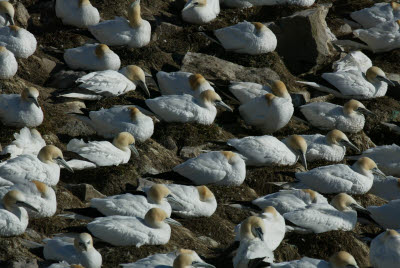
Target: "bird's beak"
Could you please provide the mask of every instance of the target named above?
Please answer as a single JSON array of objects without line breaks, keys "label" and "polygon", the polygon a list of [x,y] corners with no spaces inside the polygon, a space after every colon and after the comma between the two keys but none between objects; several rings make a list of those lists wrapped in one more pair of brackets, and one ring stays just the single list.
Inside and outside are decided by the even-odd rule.
[{"label": "bird's beak", "polygon": [[302,164],[306,170],[308,170],[306,158],[306,154],[301,152],[300,153],[300,157],[299,155]]},{"label": "bird's beak", "polygon": [[378,176],[384,179],[387,179],[386,175],[381,171],[377,168],[373,168],[371,171],[373,174]]},{"label": "bird's beak", "polygon": [[195,267],[211,268],[215,268],[216,267],[212,265],[204,262],[192,262],[192,266]]},{"label": "bird's beak", "polygon": [[177,226],[182,226],[182,224],[177,221],[170,218],[166,218],[164,221],[169,224],[171,224]]},{"label": "bird's beak", "polygon": [[232,108],[230,107],[222,101],[217,101],[216,104],[217,105],[222,107],[231,112],[233,112]]},{"label": "bird's beak", "polygon": [[132,145],[129,145],[129,149],[137,156],[139,156],[139,153],[137,149],[134,144],[130,144]]},{"label": "bird's beak", "polygon": [[363,113],[371,115],[375,115],[373,112],[365,108],[360,107],[356,110],[359,112],[365,114]]},{"label": "bird's beak", "polygon": [[145,82],[140,80],[139,79],[138,84],[143,90],[147,96],[148,97],[150,98],[150,93],[148,88]]},{"label": "bird's beak", "polygon": [[256,237],[260,238],[261,241],[264,241],[264,238],[262,229],[260,227],[256,227],[258,228],[255,228]]},{"label": "bird's beak", "polygon": [[356,211],[361,211],[359,212],[367,213],[369,216],[371,213],[369,211],[360,205],[356,203],[354,203],[349,206]]},{"label": "bird's beak", "polygon": [[182,9],[182,12],[185,10],[190,8],[194,6],[194,1],[192,0],[188,0],[190,1],[187,5],[187,6]]},{"label": "bird's beak", "polygon": [[170,203],[174,204],[176,206],[182,207],[182,206],[176,198],[171,194],[170,194],[166,196],[167,201]]},{"label": "bird's beak", "polygon": [[73,173],[74,173],[74,171],[63,158],[57,158],[56,160],[58,164],[63,166],[69,171]]},{"label": "bird's beak", "polygon": [[360,152],[360,149],[354,145],[354,144],[347,140],[341,140],[341,142],[340,142],[343,146],[347,146],[352,148],[359,152]]},{"label": "bird's beak", "polygon": [[377,76],[376,78],[380,81],[384,82],[394,87],[395,85],[391,80],[385,77],[381,76]]},{"label": "bird's beak", "polygon": [[27,203],[22,201],[20,201],[16,202],[16,205],[19,206],[32,210],[36,212],[39,212],[38,209]]},{"label": "bird's beak", "polygon": [[33,98],[33,102],[39,109],[40,107],[39,103],[37,99],[37,98]]},{"label": "bird's beak", "polygon": [[13,18],[10,14],[6,14],[6,19],[11,25],[15,25],[14,19]]}]

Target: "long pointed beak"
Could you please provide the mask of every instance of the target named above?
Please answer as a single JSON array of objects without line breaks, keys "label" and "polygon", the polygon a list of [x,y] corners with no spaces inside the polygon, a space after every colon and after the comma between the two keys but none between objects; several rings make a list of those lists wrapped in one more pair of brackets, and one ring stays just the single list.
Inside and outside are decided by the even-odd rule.
[{"label": "long pointed beak", "polygon": [[10,24],[11,25],[15,25],[14,19],[13,18],[10,14],[6,14],[6,18],[7,20]]},{"label": "long pointed beak", "polygon": [[64,159],[60,158],[58,159],[56,159],[56,160],[58,164],[63,166],[69,171],[73,173],[74,173],[74,171],[68,164]]},{"label": "long pointed beak", "polygon": [[376,114],[371,111],[365,108],[360,107],[360,108],[357,109],[359,112],[371,115],[375,115]]},{"label": "long pointed beak", "polygon": [[216,267],[210,264],[203,262],[194,262],[193,261],[192,266],[198,268],[196,267],[211,268],[216,268]]},{"label": "long pointed beak", "polygon": [[39,103],[37,99],[37,98],[33,98],[33,102],[39,109],[40,107]]},{"label": "long pointed beak", "polygon": [[342,145],[350,147],[354,149],[359,152],[360,152],[360,149],[354,145],[354,144],[349,141],[345,140],[343,140],[341,141]]},{"label": "long pointed beak", "polygon": [[371,171],[373,174],[378,176],[384,179],[387,179],[386,175],[381,171],[377,168],[373,168]]},{"label": "long pointed beak", "polygon": [[258,227],[259,228],[255,228],[255,232],[257,237],[260,238],[261,241],[264,241],[264,235],[262,229]]},{"label": "long pointed beak", "polygon": [[139,153],[137,149],[134,144],[130,144],[132,145],[129,145],[129,149],[137,156],[139,156]]},{"label": "long pointed beak", "polygon": [[32,210],[36,212],[39,212],[38,209],[27,203],[22,201],[20,201],[16,202],[17,205],[31,210]]},{"label": "long pointed beak", "polygon": [[218,101],[217,103],[216,101],[216,105],[220,106],[231,112],[233,112],[233,109],[226,104],[222,101]]},{"label": "long pointed beak", "polygon": [[372,214],[369,211],[360,205],[356,203],[354,203],[350,205],[350,207],[357,211],[364,212],[362,213]]},{"label": "long pointed beak", "polygon": [[148,97],[150,98],[150,93],[148,88],[145,82],[140,80],[139,82],[138,80],[138,84],[143,90],[147,96]]},{"label": "long pointed beak", "polygon": [[182,226],[182,224],[177,221],[170,218],[166,218],[164,221],[169,224],[171,224],[177,226]]},{"label": "long pointed beak", "polygon": [[171,194],[170,194],[165,197],[169,203],[173,204],[178,207],[183,208],[180,202]]},{"label": "long pointed beak", "polygon": [[380,81],[385,82],[390,85],[394,87],[395,85],[391,80],[385,77],[381,76],[377,76],[377,79]]},{"label": "long pointed beak", "polygon": [[306,154],[304,153],[300,153],[299,159],[300,158],[302,164],[306,170],[308,170],[306,158]]},{"label": "long pointed beak", "polygon": [[182,13],[185,9],[186,10],[194,6],[193,1],[194,0],[188,0],[191,2],[186,5],[188,6],[186,6],[182,9]]}]

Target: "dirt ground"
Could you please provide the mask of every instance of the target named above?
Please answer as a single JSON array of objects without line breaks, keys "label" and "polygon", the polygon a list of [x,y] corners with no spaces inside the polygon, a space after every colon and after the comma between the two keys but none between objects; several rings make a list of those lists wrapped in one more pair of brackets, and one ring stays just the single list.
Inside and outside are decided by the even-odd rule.
[{"label": "dirt ground", "polygon": [[[213,125],[156,123],[153,138],[138,145],[140,158],[132,157],[128,164],[115,167],[105,167],[72,173],[63,170],[57,187],[58,214],[64,213],[69,209],[82,208],[87,205],[67,189],[68,184],[88,183],[101,193],[107,195],[124,193],[137,186],[137,179],[154,170],[165,172],[184,160],[180,156],[182,147],[208,144],[205,149],[225,149],[222,145],[211,141],[225,141],[230,138],[262,134],[245,125],[238,112],[238,105],[229,99],[225,101],[235,109],[234,113],[220,111]],[[292,167],[248,168],[245,182],[239,187],[210,186],[218,201],[218,209],[211,218],[178,219],[184,227],[173,227],[170,243],[162,246],[115,247],[96,240],[95,246],[103,256],[103,267],[117,267],[121,263],[133,262],[150,254],[167,252],[180,248],[189,248],[197,251],[206,261],[219,267],[231,267],[232,253],[230,247],[234,239],[233,227],[248,216],[249,212],[239,210],[226,205],[234,201],[249,201],[256,197],[278,191],[277,187],[266,182],[293,180],[293,173],[302,168],[299,164]],[[35,35],[38,41],[38,48],[33,57],[19,61],[19,71],[13,79],[0,82],[0,88],[6,93],[18,93],[27,85],[32,85],[40,89],[40,100],[45,112],[45,121],[38,129],[48,143],[53,143],[65,151],[67,142],[76,136],[86,140],[103,139],[89,132],[77,131],[78,135],[72,135],[71,127],[82,128],[82,124],[65,114],[65,109],[72,106],[71,102],[55,98],[51,94],[57,89],[50,87],[52,75],[65,67],[63,60],[63,50],[81,45],[93,38],[88,31],[63,25],[55,15],[51,1],[41,0],[20,0],[31,16],[27,29]],[[208,54],[247,67],[268,67],[278,73],[289,88],[306,89],[293,82],[299,78],[292,75],[283,63],[279,54],[275,52],[260,56],[241,55],[228,52],[198,34],[198,26],[189,25],[181,20],[180,12],[184,5],[184,0],[141,0],[142,16],[151,22],[153,34],[150,45],[138,49],[120,48],[112,49],[121,57],[122,65],[137,64],[150,74],[151,68],[167,71],[178,71],[184,56],[188,51]],[[304,256],[325,259],[339,250],[345,250],[351,253],[361,267],[369,267],[368,246],[358,239],[362,233],[378,234],[380,229],[358,225],[352,232],[334,231],[317,235],[289,234],[274,253],[277,261],[297,259]],[[67,219],[56,215],[50,218],[31,220],[26,234],[18,237],[0,239],[0,267],[10,262],[36,259],[41,267],[47,267],[40,249],[27,249],[22,242],[26,239],[40,243],[42,239],[58,233],[84,231],[88,221]],[[367,136],[377,145],[397,143],[398,137],[379,123],[392,118],[393,111],[400,111],[399,101],[391,97],[383,97],[362,103],[376,115],[369,116],[363,132],[348,136],[360,149],[368,148]],[[213,30],[245,20],[267,22],[291,15],[302,8],[297,7],[277,6],[248,8],[243,10],[222,8],[221,13],[215,21],[202,27],[206,30]],[[316,4],[333,3],[327,17],[328,25],[335,34],[339,29],[338,19],[349,18],[350,12],[373,5],[374,1],[366,0],[345,0],[329,1],[317,0]],[[110,19],[117,15],[126,16],[129,0],[91,0],[92,5],[98,8],[103,19]],[[400,49],[380,54],[366,53],[377,66],[390,73],[400,73]],[[139,90],[122,96],[104,99],[97,102],[86,102],[86,107],[93,110],[118,104],[142,104],[144,98]],[[325,133],[295,122],[291,122],[273,135],[280,138],[293,134]],[[15,129],[0,125],[0,144],[5,145],[12,140]],[[382,200],[372,195],[355,196],[362,205],[383,204]],[[320,81],[320,74],[330,70],[331,62],[315,73],[305,76],[310,81]],[[178,26],[177,30],[158,31],[159,25],[166,22]],[[42,59],[48,59],[57,65],[50,71]],[[152,97],[159,95],[155,86],[149,86]],[[318,162],[309,164],[309,169],[329,163]],[[344,104],[344,100],[332,99],[333,103]],[[66,158],[74,156],[65,152]]]}]

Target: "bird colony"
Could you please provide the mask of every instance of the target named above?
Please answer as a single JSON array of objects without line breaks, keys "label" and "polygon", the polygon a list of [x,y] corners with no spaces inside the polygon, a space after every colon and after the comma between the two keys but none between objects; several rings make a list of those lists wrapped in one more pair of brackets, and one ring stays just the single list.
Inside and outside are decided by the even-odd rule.
[{"label": "bird colony", "polygon": [[[221,267],[247,268],[263,267],[345,268],[353,267],[400,268],[400,147],[395,144],[399,139],[399,91],[400,2],[346,1],[280,0],[190,0],[186,1],[104,0],[42,0],[38,1],[0,1],[0,225],[0,267],[7,267],[145,267]],[[303,52],[295,48],[311,40],[325,42],[332,54],[306,72],[298,73],[293,66],[308,65],[300,60],[295,64],[290,60]],[[318,13],[322,23],[300,26],[306,35],[297,35],[295,28],[310,14]],[[326,40],[318,39],[316,27],[323,27]],[[318,55],[320,44],[309,44],[309,49]],[[290,23],[284,23],[297,16],[304,18]]]}]

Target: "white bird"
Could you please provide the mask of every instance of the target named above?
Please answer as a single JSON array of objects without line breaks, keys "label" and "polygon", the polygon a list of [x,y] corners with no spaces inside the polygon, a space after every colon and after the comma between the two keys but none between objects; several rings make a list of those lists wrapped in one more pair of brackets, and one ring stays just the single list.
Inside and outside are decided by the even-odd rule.
[{"label": "white bird", "polygon": [[13,6],[10,2],[6,1],[1,1],[0,4],[0,27],[11,25],[15,25],[14,20],[15,10]]},{"label": "white bird", "polygon": [[8,79],[13,77],[17,72],[18,68],[18,64],[13,53],[8,50],[5,46],[0,46],[0,79]]},{"label": "white bird", "polygon": [[115,246],[123,246],[134,245],[137,247],[144,245],[162,245],[168,243],[171,233],[171,228],[168,223],[176,225],[180,225],[178,222],[167,217],[166,212],[159,208],[152,208],[146,213],[145,218],[124,216],[112,216],[97,218],[88,224],[87,227],[93,235]]},{"label": "white bird", "polygon": [[383,179],[379,177],[374,176],[374,181],[369,193],[373,194],[382,198],[389,201],[393,200],[400,199],[400,179],[395,177],[389,176],[385,179]]},{"label": "white bird", "polygon": [[270,93],[268,93],[263,96],[257,97],[244,104],[240,105],[239,110],[240,114],[246,123],[261,129],[265,133],[271,133],[276,131],[282,128],[287,125],[293,115],[294,109],[292,101],[286,98],[278,97]]},{"label": "white bird", "polygon": [[345,251],[341,251],[336,253],[330,257],[329,262],[323,260],[310,258],[308,257],[303,257],[302,259],[298,260],[291,261],[278,263],[272,263],[270,267],[273,268],[303,268],[301,267],[308,268],[358,268],[357,262],[352,255]]},{"label": "white bird", "polygon": [[343,164],[338,164],[318,167],[306,172],[299,172],[294,175],[299,182],[294,184],[295,188],[300,187],[304,188],[304,187],[312,189],[322,193],[340,193],[342,192],[350,194],[363,194],[367,192],[371,189],[375,175],[387,178],[378,168],[374,161],[367,157],[363,157],[358,160],[351,166]]},{"label": "white bird", "polygon": [[126,132],[121,132],[114,138],[113,143],[106,141],[93,141],[86,143],[83,140],[73,139],[67,144],[67,150],[74,152],[87,159],[93,162],[98,166],[117,166],[120,164],[126,164],[130,159],[131,155],[131,151],[135,153],[136,156],[139,156],[139,152],[137,150],[135,146],[135,139],[130,133]]},{"label": "white bird", "polygon": [[330,103],[324,102],[315,102],[300,106],[300,112],[304,115],[311,125],[320,129],[326,130],[330,130],[337,129],[343,132],[356,133],[360,131],[364,128],[365,120],[365,116],[361,113],[373,114],[370,110],[366,109],[364,105],[358,101],[354,100],[350,100],[342,106]]},{"label": "white bird", "polygon": [[137,106],[132,106],[117,106],[107,109],[102,108],[98,111],[88,111],[84,110],[85,114],[73,114],[74,117],[84,122],[94,130],[101,136],[105,138],[112,138],[120,132],[127,132],[132,134],[136,141],[143,142],[151,137],[154,131],[154,121],[149,117],[141,112],[145,110]]},{"label": "white bird", "polygon": [[341,70],[361,70],[361,72],[366,73],[369,68],[373,66],[370,58],[362,52],[357,50],[358,51],[352,51],[348,53],[343,57],[336,61],[332,64],[332,68],[334,72]]},{"label": "white bird", "polygon": [[0,166],[0,179],[9,181],[9,185],[23,181],[29,180],[27,181],[37,180],[51,186],[55,185],[58,183],[60,175],[60,169],[59,165],[62,165],[70,171],[73,172],[64,159],[61,150],[52,145],[47,145],[41,149],[37,157],[30,155],[21,155],[2,163]]},{"label": "white bird", "polygon": [[185,5],[181,12],[183,20],[189,23],[198,24],[205,24],[213,20],[217,17],[220,12],[219,0],[189,0]]},{"label": "white bird", "polygon": [[400,134],[400,126],[399,122],[389,121],[391,122],[381,122],[381,124],[382,124],[389,128],[389,129],[397,134]]},{"label": "white bird", "polygon": [[267,263],[272,263],[274,259],[274,255],[271,249],[267,245],[264,240],[264,234],[266,230],[266,227],[263,220],[259,217],[255,216],[250,216],[241,224],[240,233],[241,240],[240,245],[233,260],[233,264],[234,268],[247,268],[250,261],[256,259],[263,258]]},{"label": "white bird", "polygon": [[93,240],[90,234],[86,233],[82,233],[73,240],[68,237],[55,237],[52,239],[45,239],[46,244],[45,244],[43,252],[44,257],[46,260],[65,261],[72,264],[80,264],[87,268],[100,268],[102,265],[102,257],[100,253],[93,247]]},{"label": "white bird", "polygon": [[307,169],[306,155],[307,147],[307,143],[301,136],[293,135],[280,142],[276,137],[265,135],[263,136],[250,136],[240,139],[231,139],[227,141],[227,144],[235,148],[239,153],[245,157],[246,165],[253,166],[263,166],[278,165],[282,166],[293,165],[300,159],[304,167]]},{"label": "white bird", "polygon": [[257,97],[263,96],[269,93],[271,93],[278,97],[285,98],[291,101],[291,97],[285,85],[281,80],[275,80],[271,82],[271,87],[267,86],[264,86],[260,84],[249,82],[231,82],[229,88],[230,91],[240,102],[242,104],[246,103]]},{"label": "white bird", "polygon": [[71,264],[71,265],[64,261],[62,261],[58,263],[54,263],[47,267],[50,268],[86,268],[82,266],[83,265],[77,264]]},{"label": "white bird", "polygon": [[75,48],[67,49],[64,54],[64,59],[68,66],[72,69],[80,69],[93,71],[112,70],[119,70],[121,63],[119,56],[110,49],[107,45],[103,44],[87,44],[80,47]]},{"label": "white bird", "polygon": [[55,192],[52,188],[41,182],[35,180],[28,182],[18,183],[12,186],[0,187],[0,198],[2,198],[11,190],[17,190],[23,193],[25,197],[26,202],[32,205],[35,209],[26,208],[27,211],[30,218],[38,218],[49,217],[53,216],[56,212],[57,206],[56,196]]},{"label": "white bird", "polygon": [[393,1],[390,3],[381,2],[383,3],[376,3],[373,7],[366,8],[350,13],[350,17],[358,23],[362,25],[366,29],[371,28],[379,24],[387,22],[394,21],[400,19],[400,4]]},{"label": "white bird", "polygon": [[217,113],[216,104],[230,111],[233,111],[229,106],[222,101],[220,96],[214,90],[206,90],[201,93],[198,98],[188,95],[170,95],[158,97],[154,99],[146,99],[146,105],[158,116],[167,122],[182,122],[180,123],[195,122],[201,124],[209,125],[213,123]]},{"label": "white bird", "polygon": [[332,200],[331,204],[311,204],[304,208],[285,213],[283,217],[291,223],[295,225],[294,230],[299,229],[303,232],[308,233],[321,233],[336,230],[340,230],[349,231],[355,228],[357,221],[357,210],[366,211],[363,207],[358,204],[352,197],[344,193],[342,193],[335,196]]},{"label": "white bird", "polygon": [[387,52],[400,47],[400,28],[399,26],[400,20],[396,20],[394,21],[390,21],[379,24],[371,28],[367,29],[358,29],[353,31],[353,34],[362,41],[367,44],[369,49],[376,53]]},{"label": "white bird", "polygon": [[338,162],[342,161],[345,155],[346,151],[346,146],[351,148],[359,152],[359,150],[354,144],[350,142],[348,138],[342,131],[334,129],[327,133],[327,135],[316,134],[312,135],[300,135],[305,139],[307,143],[307,148],[306,157],[307,161],[311,162],[321,160],[329,161],[334,162]]},{"label": "white bird", "polygon": [[229,7],[246,8],[254,6],[260,6],[279,5],[294,5],[306,7],[310,6],[314,4],[315,0],[223,0],[224,4]]},{"label": "white bird", "polygon": [[365,151],[361,155],[353,156],[349,156],[348,158],[353,160],[357,160],[361,157],[368,157],[375,161],[380,170],[387,175],[400,176],[400,147],[395,144],[390,145],[384,145],[371,148]]},{"label": "white bird", "polygon": [[370,215],[374,221],[384,228],[393,229],[400,229],[400,216],[398,212],[400,211],[400,199],[396,199],[398,200],[393,200],[388,203],[381,206],[368,206],[366,209],[371,213]]},{"label": "white bird", "polygon": [[195,158],[190,159],[183,163],[173,168],[173,171],[187,178],[198,185],[209,184],[214,183],[218,185],[233,185],[237,186],[242,184],[246,176],[246,166],[244,160],[237,154],[230,151],[210,151],[212,152],[204,153]]},{"label": "white bird", "polygon": [[172,184],[166,184],[165,186],[170,190],[177,202],[171,202],[171,206],[174,214],[184,218],[195,217],[210,217],[215,211],[217,207],[217,202],[214,194],[210,191],[208,187],[204,186],[195,186]]},{"label": "white bird", "polygon": [[40,125],[43,121],[44,117],[43,112],[38,102],[39,92],[36,88],[28,87],[29,88],[24,88],[20,95],[18,94],[0,94],[0,121],[5,125],[17,127],[35,127]]},{"label": "white bird", "polygon": [[[265,232],[263,232],[263,240],[269,249],[273,251],[278,247],[284,238],[286,229],[285,220],[279,212],[272,206],[268,206],[263,209],[262,213],[257,216],[264,221],[265,228]],[[236,232],[235,240],[239,241],[244,237],[241,237],[240,229],[243,222],[242,222],[235,227],[235,234]]]},{"label": "white bird", "polygon": [[15,25],[4,27],[0,27],[0,46],[6,47],[9,51],[13,53],[16,58],[27,58],[33,54],[36,51],[37,41],[34,35],[28,31]]},{"label": "white bird", "polygon": [[46,144],[41,135],[36,129],[30,129],[24,126],[19,133],[14,133],[15,140],[5,147],[3,149],[0,153],[2,155],[10,154],[10,159],[18,156],[24,154],[37,155],[42,147],[43,148]]},{"label": "white bird", "polygon": [[106,197],[107,198],[95,198],[91,199],[90,204],[91,207],[95,208],[103,214],[107,216],[117,215],[126,216],[130,216],[144,218],[146,214],[150,209],[155,207],[160,208],[166,213],[167,217],[171,217],[171,206],[169,202],[174,203],[179,202],[167,187],[161,184],[155,184],[145,191],[146,197],[142,195],[124,194]]},{"label": "white bird", "polygon": [[400,234],[395,230],[390,229],[382,233],[373,239],[371,243],[370,250],[370,255],[369,253],[371,265],[376,268],[397,268],[400,262]]},{"label": "white bird", "polygon": [[99,23],[99,24],[88,27],[93,36],[102,43],[112,46],[126,46],[133,48],[139,48],[145,46],[150,42],[151,32],[151,28],[150,23],[141,17],[140,0],[135,0],[130,5],[128,12],[128,20],[121,17],[117,17],[113,20],[107,20]]},{"label": "white bird", "polygon": [[251,201],[252,204],[255,205],[261,209],[263,209],[269,206],[273,206],[278,212],[282,214],[300,209],[304,209],[308,206],[314,204],[328,204],[327,199],[322,195],[310,189],[292,189],[290,190],[282,190],[278,192],[263,196]]},{"label": "white bird", "polygon": [[209,90],[214,90],[210,83],[200,74],[191,74],[193,73],[178,71],[180,72],[174,72],[166,73],[168,72],[159,71],[156,75],[159,86],[160,91],[162,95],[181,95],[186,94],[191,95],[197,97],[204,91]]},{"label": "white bird", "polygon": [[2,204],[0,204],[0,237],[7,237],[20,235],[24,233],[28,225],[28,214],[25,208],[34,209],[36,208],[27,203],[24,194],[16,190],[12,190],[5,195],[2,200]]},{"label": "white bird", "polygon": [[[164,268],[174,267],[178,268],[185,267],[204,267],[215,268],[214,266],[206,263],[201,259],[195,251],[187,249],[179,249],[175,251],[163,254],[155,254],[139,260],[133,263],[120,264],[120,266],[128,268],[147,268],[166,267]],[[192,261],[185,265],[192,265],[190,266],[180,266],[176,264],[174,265],[175,261],[179,256],[179,258],[176,262],[182,263],[180,255],[189,255],[191,260]]]},{"label": "white bird", "polygon": [[55,8],[56,16],[62,20],[63,24],[75,26],[81,28],[86,28],[89,26],[99,23],[100,18],[100,14],[96,8],[92,6],[89,0],[56,0]]},{"label": "white bird", "polygon": [[77,98],[87,100],[96,100],[100,99],[104,96],[118,96],[129,92],[135,90],[137,86],[141,87],[147,96],[151,97],[145,81],[145,75],[142,69],[135,65],[128,65],[119,71],[109,70],[94,72],[92,72],[76,80],[81,90],[73,90],[64,94],[59,95],[59,97]]},{"label": "white bird", "polygon": [[235,25],[219,29],[214,31],[215,35],[221,44],[227,51],[231,51],[236,53],[240,53],[253,55],[257,55],[266,53],[274,51],[277,45],[277,39],[275,35],[268,27],[263,24],[259,22],[252,23],[244,21]]}]

